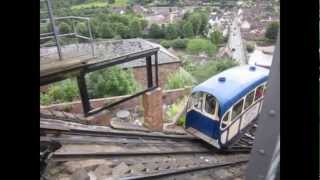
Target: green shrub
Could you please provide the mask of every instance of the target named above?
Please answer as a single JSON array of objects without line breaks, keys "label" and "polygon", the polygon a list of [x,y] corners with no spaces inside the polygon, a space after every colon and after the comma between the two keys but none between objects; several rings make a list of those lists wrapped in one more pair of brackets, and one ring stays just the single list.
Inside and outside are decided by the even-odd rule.
[{"label": "green shrub", "polygon": [[180,117],[177,123],[178,127],[179,126],[185,127],[186,116],[184,115]]},{"label": "green shrub", "polygon": [[164,38],[165,34],[166,33],[162,31],[164,30],[157,24],[152,24],[149,31],[149,37],[152,38]]},{"label": "green shrub", "polygon": [[197,64],[189,61],[185,62],[183,66],[185,67],[187,71],[191,73],[194,78],[200,83],[208,79],[214,75],[223,71],[234,66],[238,65],[239,64],[235,61],[230,59],[221,59],[217,60],[211,60],[204,64]]},{"label": "green shrub", "polygon": [[45,93],[41,93],[40,96],[40,104],[46,105],[55,103],[70,102],[74,100],[79,97],[79,93],[77,85],[75,81],[70,79],[69,79],[50,85],[47,92]]},{"label": "green shrub", "polygon": [[65,22],[61,22],[58,27],[59,27],[59,32],[62,34],[70,33],[71,32],[71,28],[70,25],[69,25],[66,23]]},{"label": "green shrub", "polygon": [[161,45],[166,48],[170,48],[171,46],[171,45],[170,41],[166,40],[164,40],[160,42],[160,46]]},{"label": "green shrub", "polygon": [[114,96],[125,95],[130,94],[135,92],[140,88],[138,84],[135,80],[133,76],[133,74],[131,70],[124,70],[118,67],[112,67],[107,69],[94,72],[88,75],[88,81],[87,79],[88,87],[88,92],[90,97],[93,98],[100,98],[110,96]]},{"label": "green shrub", "polygon": [[223,33],[217,30],[214,30],[210,35],[210,40],[212,43],[217,45],[223,43],[224,37],[223,38]]},{"label": "green shrub", "polygon": [[217,49],[216,46],[209,41],[205,39],[201,39],[197,38],[198,39],[192,39],[188,41],[187,47],[187,51],[193,54],[198,54],[196,53],[204,52],[211,56],[215,53],[216,53]]},{"label": "green shrub", "polygon": [[188,40],[186,39],[181,39],[179,38],[171,41],[171,45],[173,48],[180,49],[185,49],[187,46]]},{"label": "green shrub", "polygon": [[248,53],[249,53],[253,52],[255,48],[254,44],[250,43],[246,43],[246,48]]},{"label": "green shrub", "polygon": [[179,70],[175,72],[170,74],[168,77],[167,81],[165,85],[165,89],[173,89],[182,88],[186,86],[191,86],[195,84],[196,82],[196,81],[192,76],[191,74],[186,71],[182,68],[179,69]]},{"label": "green shrub", "polygon": [[265,37],[269,39],[270,40],[275,41],[277,37],[279,28],[279,22],[271,22],[268,26],[266,30]]}]

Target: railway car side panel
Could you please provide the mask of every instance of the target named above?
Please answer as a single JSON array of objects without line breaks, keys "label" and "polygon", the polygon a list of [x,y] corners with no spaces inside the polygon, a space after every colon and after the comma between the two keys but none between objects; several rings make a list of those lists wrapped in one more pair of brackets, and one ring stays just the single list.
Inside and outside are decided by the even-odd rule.
[{"label": "railway car side panel", "polygon": [[188,112],[186,118],[187,116],[186,123],[186,128],[187,130],[190,126],[191,127],[214,139],[218,139],[219,137],[219,122],[211,119],[194,110],[192,110]]},{"label": "railway car side panel", "polygon": [[257,103],[245,113],[244,114],[241,121],[241,125],[240,129],[242,130],[244,128],[258,116],[261,102],[259,102]]}]

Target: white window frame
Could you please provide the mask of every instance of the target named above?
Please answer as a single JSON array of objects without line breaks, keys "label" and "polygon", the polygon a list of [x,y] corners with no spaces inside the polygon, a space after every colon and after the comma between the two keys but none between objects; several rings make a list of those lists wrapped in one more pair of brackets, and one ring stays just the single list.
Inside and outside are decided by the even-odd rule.
[{"label": "white window frame", "polygon": [[[254,102],[255,94],[255,89],[252,90],[247,94],[244,96],[244,105],[243,110],[247,110],[248,109],[253,105],[255,101]],[[251,103],[247,108],[245,107],[247,100],[248,95],[250,94],[253,93],[253,98]]]},{"label": "white window frame", "polygon": [[[219,121],[218,112],[219,108],[219,104],[216,98],[215,97],[215,96],[212,95],[207,93],[203,93],[202,111],[202,115],[203,114],[211,119],[216,120],[214,121]],[[205,109],[205,104],[207,96],[208,95],[209,95],[213,96],[213,97],[215,101],[215,113],[213,114],[207,113]]]},{"label": "white window frame", "polygon": [[[258,86],[249,92],[235,103],[225,112],[221,119],[220,128],[221,131],[222,129],[222,131],[229,127],[232,121],[231,122],[232,118],[233,108],[235,104],[239,103],[243,98],[244,102],[241,113],[233,119],[236,119],[242,114],[244,110],[247,110],[244,107],[245,102],[245,98],[253,91],[254,91],[254,96],[252,104],[250,106],[249,105],[247,109],[251,108],[252,105],[256,102],[260,100],[265,96],[263,94],[262,97],[256,100],[255,99],[256,92],[257,88],[261,86],[261,84],[264,88],[266,86],[267,82],[265,82],[258,85]],[[222,125],[222,121],[225,116],[229,111],[230,113],[227,123],[226,127],[224,128],[221,127]]]},{"label": "white window frame", "polygon": [[[228,126],[229,128],[230,123],[231,119],[230,121],[231,117],[231,113],[230,108],[229,110],[225,112],[221,119],[220,127],[220,131],[221,129],[222,131],[226,129]],[[224,117],[228,114],[229,115],[228,120],[224,123],[227,125],[223,128],[222,126]]]}]

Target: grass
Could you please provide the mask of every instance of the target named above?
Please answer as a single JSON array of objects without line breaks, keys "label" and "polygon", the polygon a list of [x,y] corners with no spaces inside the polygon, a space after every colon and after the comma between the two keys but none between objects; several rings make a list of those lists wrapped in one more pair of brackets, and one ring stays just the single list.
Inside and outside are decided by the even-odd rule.
[{"label": "grass", "polygon": [[108,3],[104,2],[90,2],[92,3],[87,3],[73,6],[72,5],[71,10],[77,10],[86,9],[90,8],[88,9],[95,8],[100,8],[108,6]]},{"label": "grass", "polygon": [[110,4],[106,2],[96,1],[98,2],[93,2],[77,5],[71,7],[71,10],[75,10],[88,9],[97,8],[101,8],[105,7],[109,5],[112,7],[126,7],[128,4],[128,0],[115,0],[115,3],[111,4]]},{"label": "grass", "polygon": [[128,4],[128,0],[116,0],[114,4],[111,4],[112,7],[126,7]]}]

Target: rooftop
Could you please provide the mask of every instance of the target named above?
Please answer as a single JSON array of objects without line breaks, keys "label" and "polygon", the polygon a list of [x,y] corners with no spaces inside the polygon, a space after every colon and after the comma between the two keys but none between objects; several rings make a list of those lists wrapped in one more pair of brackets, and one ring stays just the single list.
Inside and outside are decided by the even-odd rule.
[{"label": "rooftop", "polygon": [[[74,44],[63,46],[61,48],[63,55],[63,60],[59,61],[58,59],[56,47],[51,47],[41,48],[41,51],[49,52],[45,58],[41,58],[40,69],[40,76],[46,76],[50,74],[59,72],[63,70],[67,70],[72,69],[103,62],[109,62],[114,61],[118,59],[125,59],[132,56],[136,57],[136,60],[131,61],[120,64],[120,67],[127,68],[140,67],[146,65],[145,58],[141,58],[141,53],[149,52],[153,52],[159,49],[158,54],[158,64],[163,64],[180,62],[179,58],[174,55],[168,51],[160,45],[138,38],[136,39],[114,40],[103,40],[94,42],[93,47],[95,56],[93,57],[90,53],[91,47],[89,43]],[[154,57],[152,55],[152,60]]]}]

